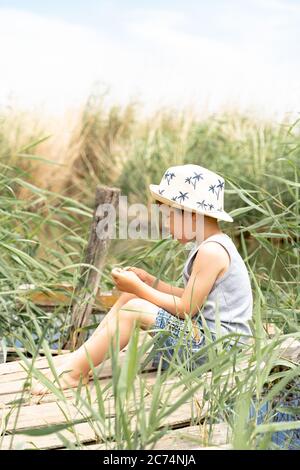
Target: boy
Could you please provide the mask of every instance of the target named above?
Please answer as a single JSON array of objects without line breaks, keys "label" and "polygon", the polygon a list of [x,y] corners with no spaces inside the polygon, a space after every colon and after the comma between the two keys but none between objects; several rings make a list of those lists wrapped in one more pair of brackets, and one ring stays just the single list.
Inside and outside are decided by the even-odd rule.
[{"label": "boy", "polygon": [[[145,330],[152,330],[167,329],[172,333],[165,341],[165,349],[171,355],[181,332],[184,327],[186,314],[191,317],[193,333],[191,346],[192,351],[198,351],[205,343],[204,329],[199,313],[200,309],[214,340],[216,337],[216,311],[219,315],[222,334],[234,332],[245,338],[252,334],[248,322],[252,315],[253,300],[249,276],[244,262],[230,237],[220,230],[218,220],[233,222],[232,217],[224,211],[224,179],[217,174],[201,166],[189,164],[167,168],[159,185],[150,185],[151,194],[161,204],[170,209],[169,228],[172,236],[182,243],[197,240],[187,259],[183,271],[184,288],[175,287],[160,280],[154,289],[155,277],[140,268],[114,269],[112,275],[117,288],[122,294],[107,314],[93,334],[79,349],[69,354],[57,371],[63,388],[74,387],[81,381],[88,382],[90,369],[86,350],[95,366],[101,363],[106,358],[111,340],[115,339],[117,324],[119,328],[120,350],[126,346],[136,325]],[[43,394],[48,390],[40,384],[36,384],[31,391],[35,394]],[[152,365],[157,365],[162,351],[158,351]],[[163,359],[163,369],[169,364]],[[188,225],[186,214],[190,216]],[[201,224],[199,229],[199,215]]]}]

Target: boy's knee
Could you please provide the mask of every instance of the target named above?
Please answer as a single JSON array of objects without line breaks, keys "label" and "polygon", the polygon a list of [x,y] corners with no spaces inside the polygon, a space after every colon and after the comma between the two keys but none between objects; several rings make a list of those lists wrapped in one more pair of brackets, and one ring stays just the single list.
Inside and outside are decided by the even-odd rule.
[{"label": "boy's knee", "polygon": [[138,318],[139,316],[142,312],[142,306],[143,300],[137,297],[135,298],[129,299],[120,309],[118,313],[123,318],[128,318],[132,319],[134,318]]},{"label": "boy's knee", "polygon": [[143,329],[147,329],[152,326],[155,322],[155,317],[153,314],[154,312],[150,309],[146,301],[142,298],[136,297],[137,298],[131,299],[122,306],[119,310],[117,314],[118,318],[128,322],[132,322],[136,321],[136,324]]},{"label": "boy's knee", "polygon": [[138,297],[134,294],[126,292],[122,292],[119,298],[120,300],[121,298],[123,302],[127,302],[132,299],[136,298]]}]

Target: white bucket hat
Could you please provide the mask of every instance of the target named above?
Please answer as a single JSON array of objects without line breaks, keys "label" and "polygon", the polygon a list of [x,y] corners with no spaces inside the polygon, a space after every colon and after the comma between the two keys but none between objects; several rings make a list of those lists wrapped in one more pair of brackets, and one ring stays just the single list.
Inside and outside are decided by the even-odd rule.
[{"label": "white bucket hat", "polygon": [[224,221],[233,222],[233,218],[229,214],[224,211],[224,190],[225,182],[223,178],[217,174],[201,166],[192,164],[172,166],[166,170],[159,185],[149,184],[151,195],[156,199],[171,206],[192,211]]}]

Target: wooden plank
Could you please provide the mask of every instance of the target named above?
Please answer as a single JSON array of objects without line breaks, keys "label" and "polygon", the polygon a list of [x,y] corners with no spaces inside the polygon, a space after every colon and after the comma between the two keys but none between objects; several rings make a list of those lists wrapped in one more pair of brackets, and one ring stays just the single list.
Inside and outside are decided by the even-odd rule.
[{"label": "wooden plank", "polygon": [[[1,386],[0,403],[1,405],[6,407],[13,406],[13,402],[15,402],[22,399],[22,405],[23,407],[31,405],[31,404],[40,403],[57,402],[57,397],[52,393],[48,393],[43,397],[31,395],[29,391],[24,391],[24,381],[19,382],[12,388],[9,383]],[[153,378],[152,382],[155,382],[155,379],[157,371],[150,367],[148,372],[143,371],[143,376],[147,376],[148,381],[148,377]],[[99,380],[101,380],[101,387],[104,387],[111,379],[111,374],[106,374],[106,376],[99,377]],[[74,396],[74,390],[68,390],[68,389],[64,391],[64,396],[68,399],[72,399]],[[93,379],[89,383],[89,391],[93,397],[94,385]],[[82,395],[85,395],[84,388],[81,392]]]},{"label": "wooden plank", "polygon": [[[22,373],[24,378],[26,374],[23,367],[27,367],[22,360],[17,360],[11,362],[0,364],[0,382],[10,380],[9,376],[13,374]],[[36,358],[35,363],[35,367],[38,369],[44,369],[48,367],[48,361],[46,357],[42,357],[40,358]],[[59,363],[58,362],[64,357],[62,355],[58,355],[55,359],[59,360],[55,362]],[[28,359],[29,363],[31,360],[29,357]]]},{"label": "wooden plank", "polygon": [[300,360],[300,341],[291,336],[282,342],[279,347],[280,355],[280,357],[296,363],[299,364]]},{"label": "wooden plank", "polygon": [[[155,445],[151,444],[147,445],[144,450],[194,450],[230,448],[231,429],[227,423],[218,423],[211,426],[208,433],[208,429],[206,425],[201,424],[194,426],[188,426],[173,430],[169,430],[164,436],[155,443]],[[114,441],[101,444],[84,445],[79,448],[86,450],[113,450],[117,444]]]},{"label": "wooden plank", "polygon": [[[24,386],[24,381],[28,375],[25,371],[15,372],[8,375],[5,374],[0,377],[0,384],[2,384],[0,390],[0,403],[6,404],[21,397]],[[298,354],[300,349],[299,347],[300,343],[293,338],[288,338],[279,346],[279,356],[289,360],[294,360]],[[99,379],[112,376],[110,359],[107,359],[104,363],[96,368]],[[236,371],[248,370],[249,363],[246,355],[245,357],[236,363]],[[44,358],[36,362],[36,367],[46,372],[48,364]],[[125,358],[126,350],[125,349],[120,354],[119,359],[121,366]],[[154,370],[150,362],[144,370],[144,372]],[[53,362],[58,365],[60,360],[65,359],[62,357],[53,358]],[[142,334],[140,340],[140,341],[144,341]],[[231,371],[228,371],[223,375],[225,376]],[[262,363],[260,367],[264,367],[264,363]],[[11,363],[6,365],[10,367]]]},{"label": "wooden plank", "polygon": [[[169,431],[164,442],[163,438],[155,445],[154,449],[173,448],[171,449],[187,448],[191,448],[195,445],[199,447],[200,444],[205,445],[213,444],[215,446],[219,446],[229,441],[230,433],[228,426],[223,423],[212,426],[210,435],[208,425],[195,426],[182,428],[176,430],[174,435],[170,434],[174,431]],[[25,434],[14,435],[12,448],[42,448],[44,449],[64,447],[64,445],[57,434],[52,434],[45,436],[34,436],[30,437]],[[89,443],[101,440],[106,437],[102,430],[98,429],[96,424],[85,423],[81,423],[74,426],[75,430],[78,435],[76,439],[74,432],[72,434],[69,429],[60,431],[63,436],[73,443]],[[200,419],[200,415],[190,413],[194,404],[186,403],[169,416],[163,421],[159,429],[164,426],[184,426],[188,425],[191,418],[196,419]],[[3,438],[1,449],[6,449],[11,447],[11,436],[8,435]],[[105,449],[110,447],[107,440],[105,445],[95,445],[95,448]],[[208,410],[207,406],[200,411],[203,416]],[[114,417],[111,417],[111,429],[114,429]],[[173,442],[175,433],[177,437],[177,442]],[[199,440],[195,443],[191,442],[194,438]],[[188,439],[190,447],[185,447]],[[133,427],[135,427],[135,418],[133,421]],[[106,436],[111,439],[112,436]],[[146,416],[148,411],[146,408]]]},{"label": "wooden plank", "polygon": [[[57,424],[65,422],[65,417],[63,413],[58,413],[57,411],[58,403],[44,403],[40,405],[32,405],[20,408],[20,413],[21,425],[18,421],[18,429],[24,429],[37,426],[44,427],[50,424]],[[299,343],[300,342],[291,337],[285,340],[280,346],[279,354],[281,353],[293,358],[299,353]],[[71,418],[77,415],[79,413],[78,406],[74,406],[74,405],[69,398],[66,405],[71,412]],[[186,420],[187,415],[185,414],[182,416],[177,416],[179,421],[174,424],[183,424]],[[12,410],[9,409],[5,409],[0,412],[2,418]],[[113,410],[113,409],[109,400],[105,404],[105,409]],[[193,408],[195,396],[189,403]],[[238,365],[242,373],[244,365]],[[11,420],[8,425],[12,426],[14,424]],[[172,379],[168,385],[172,385]],[[13,420],[13,415],[9,418]],[[13,413],[17,411],[14,409]],[[44,359],[40,360],[44,362]],[[7,364],[8,367],[11,364]],[[182,412],[182,409],[178,410]],[[37,408],[32,408],[34,406]]]},{"label": "wooden plank", "polygon": [[[66,420],[64,413],[59,408],[57,403],[44,403],[40,405],[34,405],[26,407],[22,407],[20,411],[20,417],[18,421],[18,429],[25,429],[29,428],[46,427],[52,424],[64,423]],[[198,393],[195,396],[173,413],[171,417],[167,418],[165,424],[178,427],[188,423],[187,420],[191,419],[191,412],[193,409],[193,416],[199,419],[204,417],[208,407],[196,406],[197,401],[201,404],[202,400],[200,388]],[[26,438],[27,446],[38,446],[42,439],[44,443],[44,448],[56,448],[59,444],[60,438],[56,435],[51,436],[51,442],[48,440],[50,436],[42,436],[28,437],[17,435],[15,445],[19,446]],[[82,423],[87,425],[84,428],[84,442],[91,442],[95,441],[95,431],[90,423]],[[60,404],[60,406],[66,406],[70,419],[74,419],[79,416],[81,416],[79,408],[69,401],[66,405]],[[111,399],[105,400],[105,409],[110,416],[106,419],[113,419],[113,404]],[[146,416],[149,411],[150,405],[151,395],[145,398],[145,410]],[[8,436],[4,436],[3,446],[8,446],[12,439]],[[12,415],[8,422],[8,430],[10,425],[13,432],[14,424],[14,419]],[[286,347],[291,347],[292,343],[290,340],[284,343]],[[2,419],[9,410],[2,410],[1,415]],[[175,394],[180,396],[180,390],[176,390]],[[171,396],[170,404],[175,400]],[[76,442],[75,436],[72,442]],[[86,432],[89,427],[89,433]],[[172,383],[172,379],[169,384]]]},{"label": "wooden plank", "polygon": [[[145,449],[153,448],[157,450],[168,449],[184,449],[211,448],[208,446],[230,448],[231,432],[229,426],[225,423],[220,423],[212,425],[209,432],[207,425],[199,424],[190,426],[187,420],[190,416],[190,409],[186,405],[166,419],[160,429],[164,426],[178,426],[180,421],[182,427],[172,430],[168,430],[166,433],[155,445],[148,445]],[[72,429],[59,431],[61,435],[73,444],[82,445],[79,447],[84,449],[83,445],[95,443],[85,448],[93,450],[103,450],[115,447],[115,442],[110,440],[112,436],[105,435],[104,429],[86,422],[74,425]],[[40,436],[29,436],[25,434],[12,435],[7,435],[2,438],[1,450],[10,449],[28,449],[32,448],[47,449],[63,448],[64,444],[61,438],[57,434],[53,433],[52,434]],[[111,429],[114,430],[115,421],[114,417],[110,417]],[[99,441],[103,441],[107,436],[106,443],[99,444]],[[188,415],[182,416],[188,411]]]},{"label": "wooden plank", "polygon": [[[24,371],[23,373],[19,372],[3,376],[0,391],[0,403],[6,404],[21,397],[23,391],[23,396],[24,394],[24,382],[27,377],[27,373]],[[110,359],[107,359],[104,363],[99,365],[96,369],[97,376],[101,379],[108,377],[111,377],[112,373]],[[235,367],[236,373],[246,371],[248,371],[250,365],[246,355],[237,360]],[[147,373],[157,370],[152,367],[152,363],[150,361],[143,370],[143,373]],[[125,359],[126,351],[121,351],[119,357],[119,362],[121,366]],[[224,381],[228,375],[232,374],[231,368],[224,372]],[[59,360],[63,359],[57,357],[52,361],[57,365],[59,364]],[[207,379],[211,378],[211,374],[209,371],[206,375]],[[48,371],[47,367],[42,369],[40,368],[44,373]],[[142,334],[139,340],[140,342],[144,341]],[[38,365],[44,362],[44,360],[39,360]],[[147,357],[148,353],[146,353],[143,359]],[[27,406],[25,402],[23,406]],[[251,367],[254,367],[253,363]],[[28,396],[28,393],[24,395]],[[53,400],[56,400],[55,396]],[[50,398],[51,394],[49,394]]]},{"label": "wooden plank", "polygon": [[[18,382],[8,383],[1,387],[0,404],[6,407],[13,406],[13,402],[22,398],[22,407],[28,406],[35,403],[57,402],[57,398],[55,394],[49,393],[42,397],[31,396],[30,391],[24,391],[24,381],[16,381]],[[156,380],[157,370],[148,365],[139,376],[143,376],[149,385],[153,385]],[[227,387],[235,383],[233,378],[227,378],[232,375],[232,370],[230,369],[220,376],[220,381],[227,381]],[[104,374],[99,371],[99,380],[101,380],[101,387],[108,383],[111,378],[111,374]],[[242,374],[246,374],[249,368],[244,365],[240,365],[236,370],[235,377],[238,373],[238,369],[240,369],[239,374],[240,381],[243,379]],[[176,376],[170,380],[164,380],[164,384],[171,385],[178,382],[178,376]],[[70,399],[74,396],[74,392],[71,390],[65,390],[64,393],[65,397]],[[94,384],[93,379],[89,383],[90,395],[93,396]],[[207,372],[204,377],[206,381],[210,381],[212,377],[212,372]]]},{"label": "wooden plank", "polygon": [[[70,283],[62,283],[61,284],[51,285],[47,286],[47,290],[41,290],[39,287],[32,284],[25,284],[18,287],[19,294],[18,295],[18,301],[20,305],[24,304],[29,300],[41,307],[49,307],[62,306],[64,305],[69,306],[71,302],[75,302],[75,289]],[[94,313],[97,313],[97,309],[104,311],[112,307],[121,294],[116,288],[109,291],[101,291],[98,288],[94,301],[95,305]]]},{"label": "wooden plank", "polygon": [[[191,447],[187,441],[186,445],[184,442],[181,446],[180,444],[175,447],[171,444],[168,448],[163,446],[162,448],[158,447],[152,448],[155,450],[183,450],[200,451],[211,450],[215,451],[222,450],[231,450],[233,449],[231,444],[224,444],[217,446],[209,446],[191,445]],[[91,445],[87,444],[80,447],[78,450],[93,450],[97,451],[106,450],[118,450],[113,447],[109,448],[106,445],[92,444]],[[151,450],[146,448],[145,450]],[[67,450],[66,448],[61,450]]]},{"label": "wooden plank", "polygon": [[[0,395],[1,393],[1,384],[10,383],[10,382],[19,381],[25,380],[28,376],[28,372],[27,371],[28,367],[27,365],[22,368],[21,362],[18,362],[18,371],[14,368],[6,373],[1,373],[0,378]],[[46,371],[49,367],[48,362],[43,361],[42,363],[39,358],[35,363],[35,369],[42,371]],[[65,359],[63,355],[60,355],[53,358],[53,362],[55,366],[59,366],[63,361]],[[7,363],[7,365],[13,365],[13,363]],[[24,369],[26,366],[26,370]]]},{"label": "wooden plank", "polygon": [[[68,399],[67,404],[54,402],[52,403],[43,403],[39,405],[31,405],[20,409],[17,427],[18,430],[43,427],[46,427],[52,424],[60,424],[66,422],[65,414],[60,410],[67,408],[69,419],[75,419],[82,414],[78,406],[73,404],[74,400]],[[202,382],[193,397],[172,413],[172,425],[177,427],[189,423],[192,417],[198,419],[203,417],[208,409],[207,403],[202,404],[202,384],[209,382],[208,373],[202,378]],[[160,399],[163,399],[166,393],[171,392],[166,401],[171,404],[174,403],[175,398],[179,398],[186,389],[183,385],[174,389],[174,385],[178,383],[178,378],[176,376],[164,382]],[[143,407],[145,410],[145,414],[149,413],[151,401],[152,402],[151,387],[155,382],[155,373],[151,377],[145,377],[147,385],[146,389],[147,393],[143,402]],[[108,393],[108,398],[105,400],[104,407],[107,412],[106,415],[114,416],[114,403]],[[135,386],[135,400],[132,402],[133,410],[136,409],[137,403],[141,403],[139,396],[140,392],[139,385]],[[7,431],[12,432],[15,426],[14,419],[14,415],[10,415],[8,420]],[[92,389],[90,391],[91,401],[97,409],[96,400],[96,396]],[[0,418],[5,416],[10,411],[4,409],[0,414]],[[236,382],[232,380],[226,385],[229,387]],[[13,414],[18,413],[14,409]]]},{"label": "wooden plank", "polygon": [[[22,360],[1,364],[0,365],[0,384],[9,381],[25,379],[27,374],[24,370],[24,365],[22,368]],[[299,362],[300,348],[300,341],[293,337],[289,337],[278,345],[278,350],[279,356],[285,359],[290,360],[295,362]],[[35,362],[35,367],[42,370],[48,368],[48,362],[47,358],[38,358]],[[148,333],[141,330],[139,342],[143,342],[145,338]],[[62,360],[64,360],[64,356],[58,356],[53,359],[54,364],[58,364]],[[127,347],[125,347],[120,353],[120,361],[122,358],[125,354]],[[266,344],[269,342],[268,340]]]},{"label": "wooden plank", "polygon": [[[9,407],[9,403],[22,397],[24,401],[23,406],[27,406],[30,404],[35,402],[36,398],[30,396],[29,392],[24,392],[24,380],[20,380],[8,381],[3,383],[0,389],[0,403]],[[101,382],[102,385],[104,379],[108,379],[112,376],[111,363],[109,359],[106,362],[96,368],[96,374]],[[242,358],[235,365],[235,376],[238,372],[241,380],[242,378],[241,374],[249,372],[249,362]],[[143,375],[155,374],[152,376],[156,377],[157,370],[153,368],[150,361],[142,372]],[[42,401],[45,402],[56,401],[57,399],[55,395],[49,393],[43,397]],[[233,374],[230,367],[228,371],[227,369],[220,378],[222,377],[222,380],[227,380],[227,376]],[[205,374],[206,381],[211,380],[212,374],[210,371]],[[170,381],[166,380],[163,382],[166,384],[172,384],[174,380],[176,381],[179,379],[175,378]],[[119,359],[121,367],[125,357],[125,352]],[[72,391],[66,391],[63,393],[67,396],[72,396]],[[89,384],[93,387],[92,379]],[[40,398],[37,399],[40,403]],[[146,354],[144,358],[148,355]],[[262,367],[264,367],[263,363]],[[253,369],[254,365],[252,365]]]},{"label": "wooden plank", "polygon": [[[18,421],[17,430],[44,428],[52,425],[66,422],[64,414],[55,404],[51,404],[35,405],[21,409],[21,415]],[[195,404],[195,399],[190,399],[162,420],[159,429],[166,426],[187,426],[193,419],[193,424],[203,418],[209,407],[205,406],[200,410]],[[22,444],[26,448],[36,447],[45,449],[50,448],[64,447],[57,433],[46,436],[26,436],[26,434],[16,434],[14,437],[13,449]],[[99,430],[95,440],[95,424],[87,423],[76,425],[75,429],[81,430],[82,434],[82,441],[87,442],[111,439],[115,436],[105,433],[105,429]],[[105,417],[107,429],[115,430],[115,421],[113,401],[112,399],[105,401],[105,407],[108,412]],[[68,404],[66,412],[71,419],[80,419],[82,416],[76,406]],[[6,435],[1,438],[1,450],[9,448],[11,443],[11,435]],[[145,398],[145,419],[149,419],[150,410],[151,396]],[[14,424],[13,415],[8,418],[8,428],[12,433],[14,429]],[[137,425],[137,419],[134,415],[131,422],[133,430]],[[63,434],[68,433],[70,441],[76,442],[75,436],[70,436],[70,432],[62,432]],[[109,427],[107,420],[111,420]]]},{"label": "wooden plank", "polygon": [[[66,422],[66,415],[70,420],[77,419],[82,415],[83,408],[76,403],[76,390],[71,399],[61,400],[45,404],[40,396],[40,404],[35,404],[21,407],[18,409],[12,407],[8,407],[0,410],[0,418],[2,419],[8,415],[8,420],[5,429],[6,432],[11,432],[15,427],[15,417],[18,416],[17,429],[28,429],[32,427],[37,428],[46,426],[52,424],[60,424]],[[159,400],[163,400],[164,394],[169,394],[170,404],[177,398],[179,398],[186,389],[184,385],[177,386],[178,377],[174,377],[172,380],[164,382]],[[150,404],[152,399],[150,391],[156,380],[155,374],[142,376],[146,389],[145,403],[146,407]],[[104,407],[108,416],[114,415],[114,399],[111,399],[111,391],[105,396]],[[135,388],[135,396],[133,400],[128,402],[128,407],[135,409],[139,402],[141,395],[139,378],[137,378]],[[95,387],[89,387],[90,397],[90,401],[97,410],[97,397]],[[195,400],[200,400],[196,392],[194,396]],[[202,396],[202,391],[199,395]]]},{"label": "wooden plank", "polygon": [[[76,405],[76,398],[75,391],[71,399],[62,400],[49,403],[44,403],[42,398],[38,404],[23,406],[18,410],[10,407],[0,410],[0,417],[9,416],[5,430],[10,432],[14,429],[15,423],[15,417],[18,416],[18,420],[17,429],[28,429],[32,427],[37,428],[46,426],[52,424],[60,424],[66,421],[65,415],[61,409],[66,409],[66,416],[69,412],[70,419],[78,419],[81,415],[80,405]],[[183,393],[185,389],[184,386],[173,388],[179,378],[175,378],[174,380],[164,386],[164,390],[162,394],[170,393],[170,397],[174,399],[179,395]],[[105,399],[104,405],[108,416],[114,415],[114,400],[109,398],[111,393]],[[137,399],[141,396],[140,391],[138,386],[136,386],[134,400],[128,402],[128,406],[135,408],[137,405]],[[90,387],[91,401],[96,407],[96,402],[97,396],[94,388]],[[155,377],[151,376],[145,379],[151,387],[155,382]],[[147,391],[146,393],[147,397],[151,393]],[[145,399],[146,403],[150,400],[146,397]]]},{"label": "wooden plank", "polygon": [[[15,347],[8,347],[6,348],[7,354],[8,356],[15,355],[16,357],[17,353],[17,349],[18,349],[18,351],[24,354],[28,354],[29,353],[28,349],[21,347],[16,349]],[[56,356],[68,354],[70,351],[71,350],[61,349],[49,349],[51,355]],[[41,349],[43,348],[39,349],[38,354],[41,356],[45,356],[45,353],[43,349]],[[13,362],[15,361],[11,361],[9,362]]]},{"label": "wooden plank", "polygon": [[[24,376],[17,376],[17,380],[23,377],[25,378],[27,374],[24,370],[25,363],[23,364],[22,360],[17,360],[12,362],[0,364],[0,383],[10,379],[8,376],[7,380],[5,377],[11,374],[22,373]],[[41,358],[36,358],[35,363],[35,367],[38,369],[44,369],[49,367],[48,359],[45,357],[39,357]],[[146,331],[140,329],[138,344],[142,344],[149,335]],[[66,359],[61,355],[57,355],[53,360],[54,364],[58,364],[62,361]],[[128,346],[127,346],[122,349],[119,354],[121,359],[121,361],[127,350]],[[31,358],[28,358],[29,363]]]},{"label": "wooden plank", "polygon": [[[0,450],[17,449],[56,449],[65,447],[62,440],[56,433],[42,436],[29,436],[25,434],[11,435],[7,435],[2,438],[0,436]],[[101,430],[92,428],[94,427],[88,422],[74,425],[72,428],[60,431],[60,434],[74,444],[78,442],[86,443],[99,441],[101,437]]]},{"label": "wooden plank", "polygon": [[211,450],[215,451],[222,450],[232,450],[233,448],[231,444],[222,444],[224,445],[216,446],[200,447],[199,450]]}]

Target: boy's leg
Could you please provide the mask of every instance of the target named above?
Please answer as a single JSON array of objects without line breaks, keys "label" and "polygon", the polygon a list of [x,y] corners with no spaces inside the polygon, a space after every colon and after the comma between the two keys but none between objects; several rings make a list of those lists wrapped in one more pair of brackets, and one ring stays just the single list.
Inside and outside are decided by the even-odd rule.
[{"label": "boy's leg", "polygon": [[99,329],[97,333],[89,338],[78,350],[73,353],[72,364],[75,371],[86,375],[90,369],[86,352],[88,352],[93,363],[96,366],[102,362],[109,351],[109,347],[111,339],[115,340],[117,329],[117,324],[119,327],[120,351],[128,344],[133,329],[137,322],[142,329],[147,329],[154,325],[158,308],[157,306],[143,299],[136,298],[132,298],[112,314],[110,320],[106,322],[103,328]]},{"label": "boy's leg", "polygon": [[[99,333],[99,332],[124,304],[133,298],[137,298],[135,294],[128,293],[126,292],[122,292],[122,293],[118,299],[113,305],[102,320],[96,329],[92,334],[91,337]],[[61,365],[67,362],[73,353],[75,352],[70,352],[70,353],[59,355],[53,358],[53,363],[56,365],[60,364]]]},{"label": "boy's leg", "polygon": [[91,337],[99,333],[99,332],[107,323],[109,321],[113,318],[114,315],[118,312],[120,308],[130,300],[138,297],[134,294],[128,293],[127,292],[123,292],[118,299],[107,313],[91,336]]},{"label": "boy's leg", "polygon": [[[80,381],[80,377],[83,377],[85,382],[88,381],[87,377],[90,369],[87,351],[92,362],[95,366],[99,365],[106,357],[109,350],[111,340],[115,340],[116,336],[117,326],[119,326],[120,351],[128,344],[128,343],[134,327],[137,323],[141,328],[146,329],[150,328],[154,325],[158,309],[157,306],[145,300],[137,298],[133,298],[124,303],[119,309],[115,309],[111,319],[102,328],[98,330],[97,334],[92,336],[77,350],[70,354],[67,362],[62,366],[62,370],[58,370],[58,375],[63,373],[61,382],[63,388],[74,387]],[[37,394],[42,394],[47,392],[44,386],[38,385],[32,389],[32,393]]]}]

